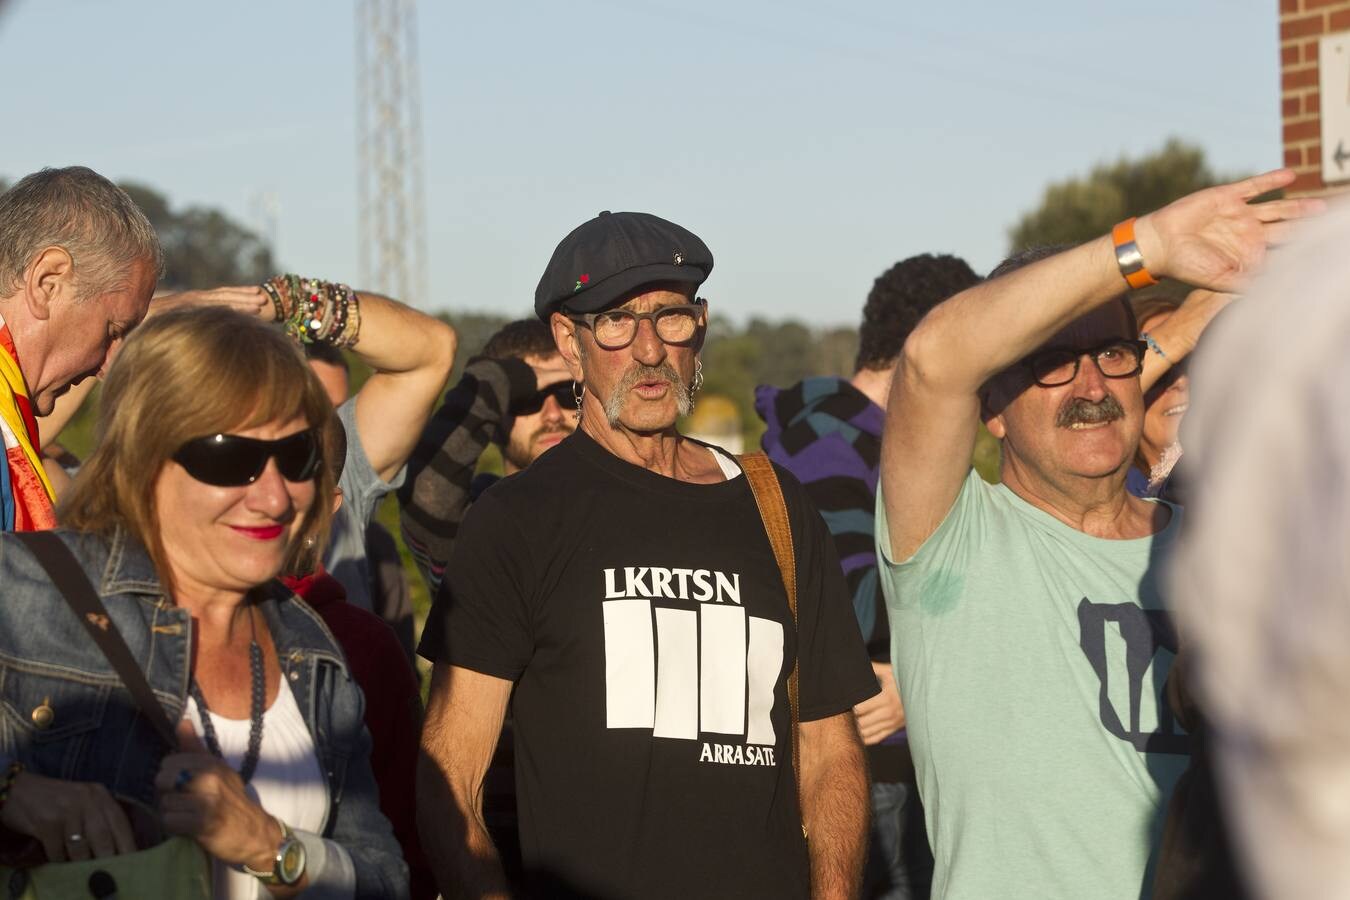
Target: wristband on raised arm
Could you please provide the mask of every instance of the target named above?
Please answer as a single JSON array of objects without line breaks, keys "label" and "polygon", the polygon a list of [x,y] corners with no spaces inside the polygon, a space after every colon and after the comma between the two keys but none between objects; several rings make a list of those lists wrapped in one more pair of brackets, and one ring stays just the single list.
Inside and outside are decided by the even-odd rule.
[{"label": "wristband on raised arm", "polygon": [[1135,237],[1135,217],[1131,217],[1114,226],[1112,233],[1112,237],[1116,258],[1120,271],[1130,288],[1135,290],[1157,284],[1157,280],[1146,267]]}]

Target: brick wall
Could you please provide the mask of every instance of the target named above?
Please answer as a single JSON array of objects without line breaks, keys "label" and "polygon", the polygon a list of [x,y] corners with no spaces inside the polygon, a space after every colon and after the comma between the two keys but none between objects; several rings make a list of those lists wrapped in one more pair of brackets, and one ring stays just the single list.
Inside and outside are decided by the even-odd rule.
[{"label": "brick wall", "polygon": [[1350,30],[1350,0],[1279,0],[1284,164],[1296,170],[1298,178],[1290,189],[1292,193],[1322,193],[1347,189],[1350,185],[1342,182],[1328,188],[1321,179],[1321,134],[1318,53],[1319,39],[1321,35]]}]

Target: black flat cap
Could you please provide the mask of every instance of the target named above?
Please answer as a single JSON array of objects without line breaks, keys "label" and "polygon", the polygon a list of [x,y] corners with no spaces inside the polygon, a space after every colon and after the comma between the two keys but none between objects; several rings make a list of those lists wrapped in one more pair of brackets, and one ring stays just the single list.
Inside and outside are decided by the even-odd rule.
[{"label": "black flat cap", "polygon": [[685,228],[647,213],[605,211],[576,228],[558,244],[536,289],[535,302],[536,315],[547,323],[550,314],[565,305],[569,312],[596,312],[613,305],[633,289],[653,282],[683,282],[697,285],[705,281],[713,268],[713,256],[703,241]]}]

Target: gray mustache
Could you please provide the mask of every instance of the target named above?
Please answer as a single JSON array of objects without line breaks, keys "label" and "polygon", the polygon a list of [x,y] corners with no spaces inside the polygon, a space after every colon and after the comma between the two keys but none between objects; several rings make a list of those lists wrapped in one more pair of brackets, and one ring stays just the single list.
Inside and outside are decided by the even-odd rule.
[{"label": "gray mustache", "polygon": [[1125,417],[1125,412],[1118,400],[1108,393],[1103,400],[1095,403],[1082,398],[1076,398],[1060,409],[1056,419],[1056,427],[1066,428],[1078,424],[1095,424],[1113,421]]}]

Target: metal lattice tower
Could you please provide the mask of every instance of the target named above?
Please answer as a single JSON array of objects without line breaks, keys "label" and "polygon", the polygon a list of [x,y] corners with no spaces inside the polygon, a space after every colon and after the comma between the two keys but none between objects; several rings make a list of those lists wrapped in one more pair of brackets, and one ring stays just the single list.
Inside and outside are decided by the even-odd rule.
[{"label": "metal lattice tower", "polygon": [[425,309],[430,303],[426,266],[420,87],[417,52],[416,0],[356,0],[356,26],[359,230],[358,265],[359,285],[388,294]]}]

